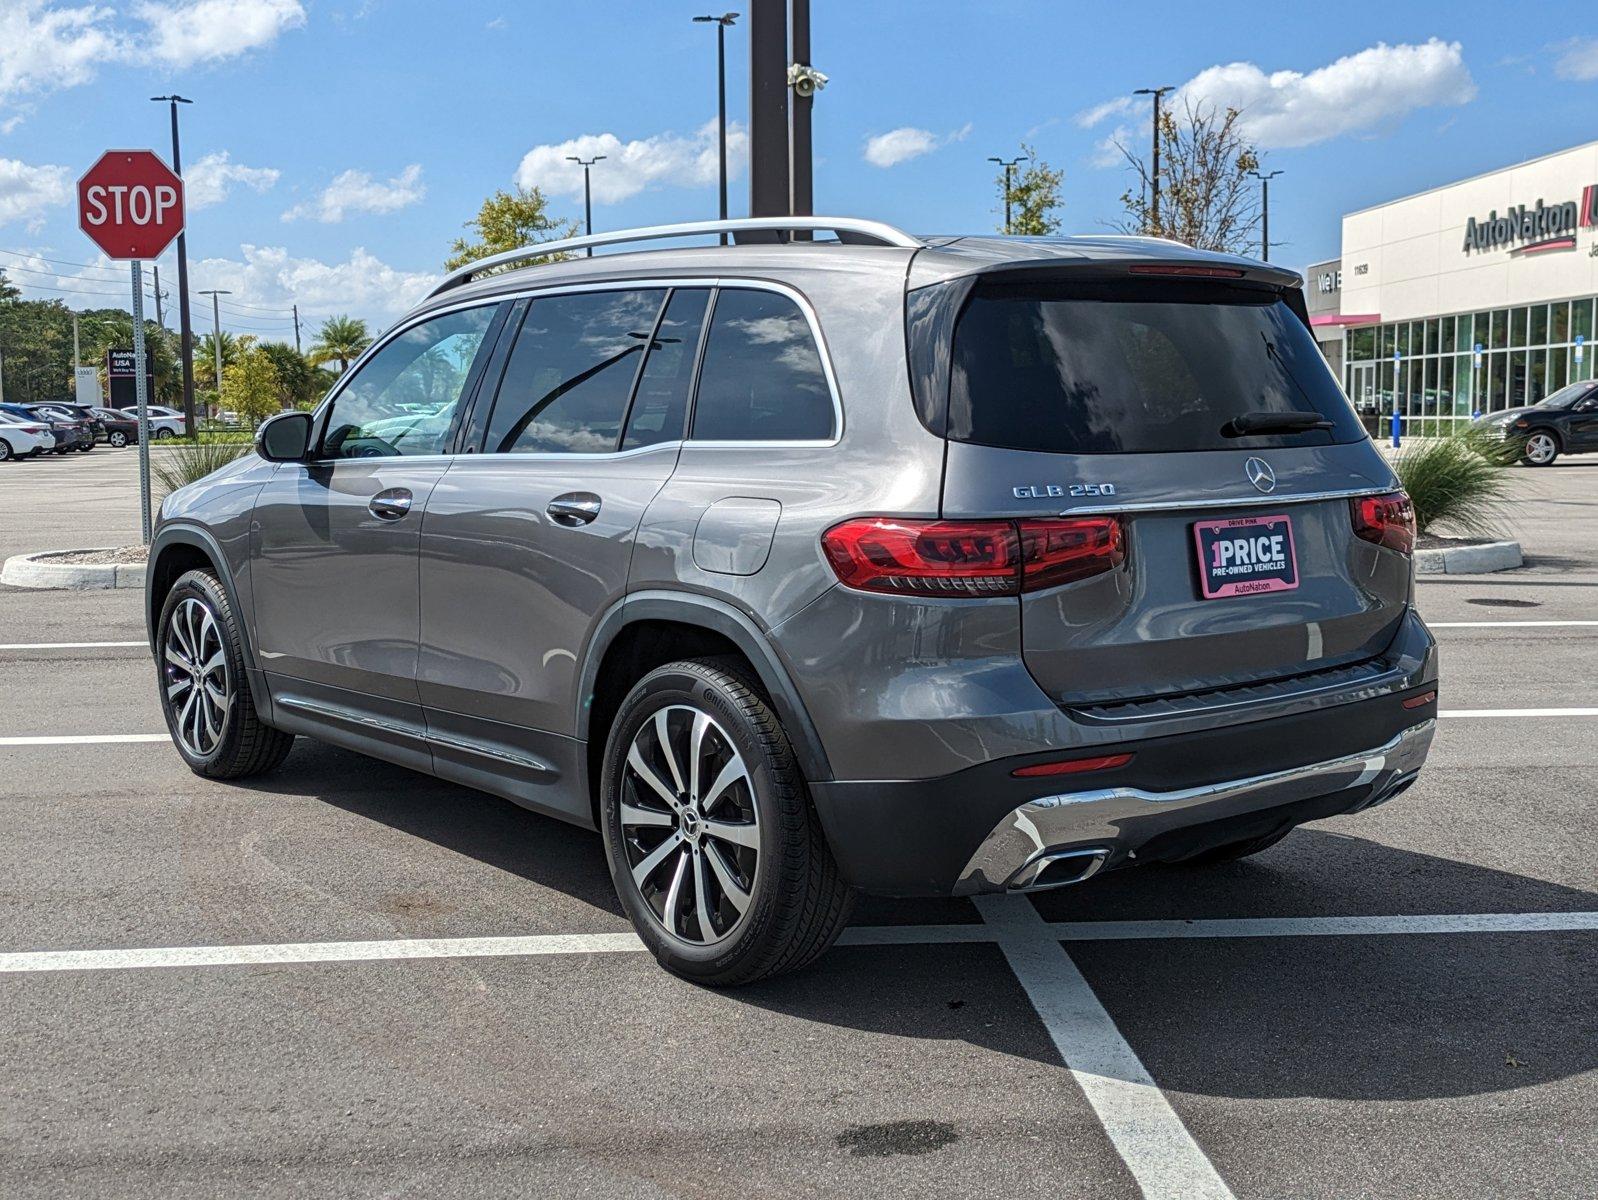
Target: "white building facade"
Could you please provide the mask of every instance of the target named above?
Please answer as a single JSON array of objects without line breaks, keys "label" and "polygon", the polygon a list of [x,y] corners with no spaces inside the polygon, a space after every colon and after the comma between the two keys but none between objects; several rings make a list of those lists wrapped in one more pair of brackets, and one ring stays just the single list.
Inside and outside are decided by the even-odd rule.
[{"label": "white building facade", "polygon": [[1344,216],[1335,312],[1312,312],[1311,321],[1355,404],[1366,414],[1401,412],[1407,417],[1462,417],[1535,402],[1573,381],[1593,378],[1594,299],[1598,297],[1598,142],[1591,143]]}]

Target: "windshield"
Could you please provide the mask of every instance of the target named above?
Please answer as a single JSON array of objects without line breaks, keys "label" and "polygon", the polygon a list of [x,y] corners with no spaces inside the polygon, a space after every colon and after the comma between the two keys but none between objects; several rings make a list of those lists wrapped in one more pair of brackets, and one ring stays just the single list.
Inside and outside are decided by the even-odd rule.
[{"label": "windshield", "polygon": [[[1329,371],[1308,330],[1277,293],[1234,286],[1160,280],[1098,283],[992,283],[978,286],[955,328],[947,434],[956,440],[1007,448],[1074,453],[1169,452],[1321,445],[1359,441],[1365,432]],[[1247,415],[1264,431],[1238,436],[1233,420]]]},{"label": "windshield", "polygon": [[1591,381],[1582,381],[1564,387],[1537,403],[1534,407],[1549,409],[1566,409],[1571,407],[1592,389],[1593,385]]}]

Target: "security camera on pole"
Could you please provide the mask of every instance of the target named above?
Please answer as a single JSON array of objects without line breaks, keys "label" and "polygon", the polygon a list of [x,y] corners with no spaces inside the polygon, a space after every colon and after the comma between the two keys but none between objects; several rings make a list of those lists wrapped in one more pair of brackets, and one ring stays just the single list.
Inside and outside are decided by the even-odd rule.
[{"label": "security camera on pole", "polygon": [[108,150],[79,181],[77,188],[80,227],[108,258],[131,262],[131,273],[135,383],[139,430],[142,540],[147,544],[151,536],[148,403],[143,308],[142,261],[158,257],[184,227],[183,183],[157,155],[147,150]]}]

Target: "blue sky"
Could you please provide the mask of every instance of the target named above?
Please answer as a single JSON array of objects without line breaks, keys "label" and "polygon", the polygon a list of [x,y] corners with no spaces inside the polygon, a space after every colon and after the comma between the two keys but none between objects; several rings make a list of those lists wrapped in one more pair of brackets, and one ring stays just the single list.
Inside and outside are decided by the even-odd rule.
[{"label": "blue sky", "polygon": [[[147,145],[167,153],[166,111],[145,98],[176,89],[198,102],[183,111],[193,288],[230,287],[226,328],[283,337],[289,303],[297,300],[309,320],[345,310],[384,324],[416,299],[484,195],[518,181],[543,185],[559,214],[581,216],[580,182],[563,160],[572,151],[610,154],[595,170],[596,228],[713,216],[714,32],[688,20],[705,6],[674,0],[430,0],[0,0],[0,265],[30,296],[62,296],[75,306],[114,304],[126,271],[105,268],[76,226],[71,184],[103,148]],[[1144,144],[1147,101],[1125,99],[1138,86],[1175,84],[1204,99],[1241,104],[1271,168],[1285,171],[1272,189],[1273,258],[1296,267],[1337,253],[1341,213],[1591,139],[1598,92],[1598,40],[1571,33],[1569,24],[1506,18],[1503,3],[1293,5],[1148,3],[1122,9],[1027,0],[985,3],[813,0],[814,64],[832,80],[815,105],[816,211],[874,216],[926,233],[990,230],[998,218],[990,155],[1013,154],[1024,138],[1064,174],[1064,231],[1107,229],[1128,179],[1104,145],[1118,130]],[[745,120],[747,31],[729,32],[729,116]],[[731,189],[734,215],[745,209],[747,180],[741,171]],[[169,259],[162,262],[163,287],[175,286]]]}]

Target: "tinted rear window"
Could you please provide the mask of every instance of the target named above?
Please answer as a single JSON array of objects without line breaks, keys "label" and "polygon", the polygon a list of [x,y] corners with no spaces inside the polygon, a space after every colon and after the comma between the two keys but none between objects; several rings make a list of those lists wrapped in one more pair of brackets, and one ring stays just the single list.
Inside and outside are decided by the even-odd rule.
[{"label": "tinted rear window", "polygon": [[[1007,448],[1076,453],[1168,452],[1315,445],[1360,440],[1364,431],[1324,363],[1309,331],[1276,293],[1163,281],[1157,283],[995,284],[978,286],[954,329],[947,435],[956,440]],[[1257,413],[1310,412],[1333,421],[1333,429],[1225,437],[1221,428],[1236,416]]]}]

